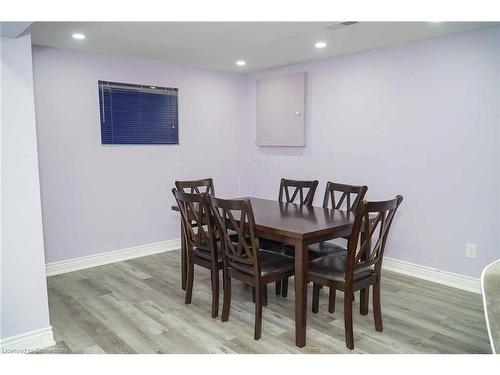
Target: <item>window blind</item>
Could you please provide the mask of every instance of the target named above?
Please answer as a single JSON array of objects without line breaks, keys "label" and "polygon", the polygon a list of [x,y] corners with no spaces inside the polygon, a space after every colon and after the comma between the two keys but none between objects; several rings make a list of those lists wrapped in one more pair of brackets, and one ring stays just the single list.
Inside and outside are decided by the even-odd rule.
[{"label": "window blind", "polygon": [[100,107],[101,139],[102,144],[178,144],[178,89],[161,87],[100,81],[98,82]]}]

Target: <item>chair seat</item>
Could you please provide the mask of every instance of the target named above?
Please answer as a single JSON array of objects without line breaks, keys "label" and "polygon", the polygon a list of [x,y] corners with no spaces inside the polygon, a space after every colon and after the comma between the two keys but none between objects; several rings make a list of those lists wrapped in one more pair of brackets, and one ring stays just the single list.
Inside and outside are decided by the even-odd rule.
[{"label": "chair seat", "polygon": [[347,252],[346,248],[340,245],[334,243],[328,242],[322,242],[314,244],[309,246],[309,260],[313,260],[323,256],[328,255],[334,253],[343,252]]},{"label": "chair seat", "polygon": [[[314,276],[333,281],[345,282],[345,275],[347,255],[347,251],[342,251],[318,258],[309,262],[308,265],[308,272],[309,276]],[[353,277],[355,281],[371,275],[374,273],[373,269],[369,267],[355,269]]]},{"label": "chair seat", "polygon": [[[309,246],[308,259],[310,261],[317,259],[324,256],[336,253],[348,251],[343,246],[336,244],[328,242],[320,242],[322,243],[313,244]],[[282,254],[287,256],[294,257],[295,255],[295,251],[293,247],[289,245],[283,245],[281,250]]]},{"label": "chair seat", "polygon": [[[294,261],[292,258],[284,256],[265,250],[260,250],[261,260],[261,276],[273,276],[293,271],[294,267]],[[232,263],[231,267],[239,271],[246,273],[250,275],[254,275],[254,267],[250,265],[239,264],[237,263]]]},{"label": "chair seat", "polygon": [[283,244],[279,242],[267,239],[259,239],[259,245],[262,250],[272,251],[273,252],[280,253],[282,250]]},{"label": "chair seat", "polygon": [[[212,259],[212,255],[209,251],[198,248],[193,248],[192,253],[195,256],[199,258],[207,261],[211,261]],[[218,263],[222,263],[223,257],[222,252],[220,247],[218,246],[217,250],[218,256]]]}]

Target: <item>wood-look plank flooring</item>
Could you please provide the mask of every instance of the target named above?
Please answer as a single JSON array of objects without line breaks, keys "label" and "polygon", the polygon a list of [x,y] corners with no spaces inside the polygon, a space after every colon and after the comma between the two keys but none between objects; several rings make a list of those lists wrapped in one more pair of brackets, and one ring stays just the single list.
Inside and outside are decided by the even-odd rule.
[{"label": "wood-look plank flooring", "polygon": [[368,316],[359,315],[358,295],[354,307],[355,350],[349,351],[344,344],[343,293],[337,293],[337,309],[332,315],[327,311],[328,295],[326,289],[321,292],[319,314],[310,313],[312,287],[308,291],[307,345],[303,348],[295,347],[293,281],[287,299],[274,294],[274,285],[269,286],[269,304],[263,311],[262,337],[258,342],[253,339],[254,306],[251,300],[251,288],[233,280],[233,297],[229,321],[224,323],[211,317],[211,295],[208,271],[195,266],[194,292],[191,305],[184,305],[184,293],[180,286],[180,252],[174,251],[50,277],[48,283],[50,317],[54,332],[57,352],[82,353],[490,353],[481,299],[479,295],[386,271],[382,278],[382,305],[384,332],[375,332],[371,307]]}]

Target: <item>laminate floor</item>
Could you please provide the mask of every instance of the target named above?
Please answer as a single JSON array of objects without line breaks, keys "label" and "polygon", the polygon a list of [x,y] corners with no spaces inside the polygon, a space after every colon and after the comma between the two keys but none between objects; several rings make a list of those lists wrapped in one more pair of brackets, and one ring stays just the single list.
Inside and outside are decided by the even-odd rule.
[{"label": "laminate floor", "polygon": [[253,340],[254,306],[251,299],[251,288],[233,280],[233,296],[229,321],[224,323],[210,317],[211,295],[208,271],[195,266],[194,292],[191,305],[184,305],[184,293],[180,286],[180,251],[174,251],[50,277],[48,283],[50,317],[57,345],[47,352],[70,353],[490,353],[481,299],[479,295],[386,271],[382,278],[382,305],[384,332],[375,332],[371,307],[368,316],[359,315],[358,295],[354,305],[354,323],[355,349],[351,352],[344,345],[343,299],[342,293],[337,292],[337,309],[332,315],[327,311],[328,295],[326,289],[321,292],[319,314],[310,313],[312,287],[308,291],[307,346],[301,349],[294,345],[294,310],[293,281],[289,286],[288,298],[274,295],[274,284],[268,287],[269,304],[263,311],[262,338],[258,341]]}]

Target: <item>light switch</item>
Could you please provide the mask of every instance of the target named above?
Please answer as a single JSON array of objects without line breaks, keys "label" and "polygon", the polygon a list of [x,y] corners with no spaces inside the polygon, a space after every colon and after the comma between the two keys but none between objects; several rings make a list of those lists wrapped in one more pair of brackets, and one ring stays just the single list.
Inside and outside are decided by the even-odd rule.
[{"label": "light switch", "polygon": [[472,243],[466,243],[466,257],[472,258],[476,258],[476,249],[477,245]]}]

